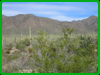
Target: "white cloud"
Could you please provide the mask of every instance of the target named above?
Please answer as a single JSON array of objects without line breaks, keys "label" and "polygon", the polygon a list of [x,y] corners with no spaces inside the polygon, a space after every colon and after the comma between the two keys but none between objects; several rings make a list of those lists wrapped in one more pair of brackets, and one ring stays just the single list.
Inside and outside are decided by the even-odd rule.
[{"label": "white cloud", "polygon": [[28,2],[30,3],[23,3],[19,2],[21,3],[10,3],[12,4],[8,3],[10,4],[6,3],[3,3],[2,5],[3,9],[2,7],[3,11],[2,9],[3,12],[2,13],[7,16],[12,15],[23,14],[32,13],[30,14],[41,15],[46,15],[51,16],[56,15],[54,16],[65,14],[67,14],[60,11],[62,11],[77,10],[81,11],[79,10],[82,8],[78,7],[63,5],[57,5],[47,4],[49,5],[45,4],[39,4],[34,2],[32,3]]},{"label": "white cloud", "polygon": [[61,21],[70,21],[68,22],[75,20],[75,21],[80,20],[86,19],[88,17],[77,18],[73,17],[61,16],[52,16],[54,17],[50,17],[50,18]]},{"label": "white cloud", "polygon": [[[24,2],[20,3],[22,2],[17,3],[19,2],[13,3],[10,2],[10,3],[5,2],[7,3],[3,3],[2,6],[2,14],[6,15],[7,16],[13,16],[19,14],[28,14],[28,13],[44,17],[45,16],[50,18],[59,20],[60,21],[70,21],[77,20],[75,21],[80,20],[87,18],[87,17],[78,18],[74,17],[63,16],[66,15],[71,15],[75,16],[73,15],[77,16],[81,15],[85,15],[91,12],[89,11],[92,9],[92,11],[95,7],[93,9],[92,8],[88,7],[84,6],[86,7],[80,6],[75,6],[74,3],[70,5],[71,4],[66,4],[62,5],[61,3],[61,6],[59,2],[58,2],[59,4],[55,4],[54,1],[52,5],[52,3],[45,4],[47,3],[39,3],[35,2],[37,3],[33,2],[26,2],[22,3]],[[79,4],[78,2],[77,4]]]},{"label": "white cloud", "polygon": [[46,15],[50,16],[57,15],[62,15],[62,13],[61,12],[53,11],[33,11],[33,14]]},{"label": "white cloud", "polygon": [[61,5],[46,5],[40,4],[42,5],[36,4],[32,5],[31,6],[30,4],[31,8],[35,9],[39,9],[42,10],[40,9],[45,10],[61,10],[65,11],[72,10],[80,10],[82,8],[78,7],[69,6]]},{"label": "white cloud", "polygon": [[[63,13],[56,12],[44,11],[40,11],[42,12],[35,11],[34,14],[47,15],[53,16],[48,18],[55,19],[61,21],[71,21],[76,20],[74,21],[85,19],[88,17],[78,18],[72,17],[64,16],[61,14]],[[27,14],[25,13],[16,11],[8,10],[2,10],[3,15],[10,16],[14,16],[18,14]],[[61,15],[63,16],[59,16],[57,15]]]},{"label": "white cloud", "polygon": [[10,10],[2,10],[2,14],[8,16],[13,16],[19,14],[23,14],[25,13],[21,12]]},{"label": "white cloud", "polygon": [[22,4],[24,3],[14,4],[4,4],[6,3],[2,4],[2,7],[9,7],[14,8],[14,7],[26,9],[30,9],[41,10],[61,10],[65,11],[72,10],[81,10],[83,8],[73,6],[61,5],[52,5],[48,4],[47,6],[47,4],[43,4],[33,3],[29,3],[25,4],[27,3]]},{"label": "white cloud", "polygon": [[45,15],[50,16],[56,15],[54,16],[61,15],[62,15],[62,13],[54,11],[32,11],[28,12],[30,11],[26,12],[28,11],[24,12],[19,11],[15,10],[17,11],[13,10],[2,10],[2,14],[3,14],[7,16],[13,16],[19,14],[29,14],[27,13],[38,15],[43,15],[47,16]]}]

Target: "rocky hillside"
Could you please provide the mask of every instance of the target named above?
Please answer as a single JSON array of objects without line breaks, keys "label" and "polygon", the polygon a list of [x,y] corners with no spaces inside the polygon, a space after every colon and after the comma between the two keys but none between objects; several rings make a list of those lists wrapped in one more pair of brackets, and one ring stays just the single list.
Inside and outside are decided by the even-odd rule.
[{"label": "rocky hillside", "polygon": [[48,33],[55,34],[60,34],[62,32],[62,28],[68,28],[66,27],[73,28],[74,28],[76,33],[80,33],[85,32],[87,33],[93,31],[93,28],[95,32],[98,33],[98,17],[96,16],[90,16],[89,18],[77,21],[67,22],[69,21],[61,21],[55,20],[48,18],[42,17],[38,17],[32,14],[22,15],[24,14],[19,14],[15,16],[8,17],[4,15],[2,15],[2,33],[5,34],[13,34],[11,33],[16,34],[20,34],[20,33],[24,34],[28,34],[29,33],[28,28],[29,30],[29,26],[30,28],[31,26],[32,34],[37,34],[40,28],[44,30]]}]

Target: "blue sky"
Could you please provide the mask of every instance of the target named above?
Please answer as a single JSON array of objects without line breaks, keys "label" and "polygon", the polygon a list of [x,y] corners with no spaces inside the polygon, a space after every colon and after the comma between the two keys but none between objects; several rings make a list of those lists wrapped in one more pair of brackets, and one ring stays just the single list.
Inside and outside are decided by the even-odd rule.
[{"label": "blue sky", "polygon": [[33,14],[40,17],[45,17],[61,21],[70,21],[77,20],[75,21],[85,19],[93,15],[96,16],[98,16],[98,3],[96,2],[4,2],[2,5],[2,14],[8,16],[14,16],[20,14]]}]

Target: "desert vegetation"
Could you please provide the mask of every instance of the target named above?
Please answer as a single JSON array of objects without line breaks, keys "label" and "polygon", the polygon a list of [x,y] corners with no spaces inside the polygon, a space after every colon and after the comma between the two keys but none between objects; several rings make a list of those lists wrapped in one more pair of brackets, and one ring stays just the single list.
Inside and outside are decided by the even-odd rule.
[{"label": "desert vegetation", "polygon": [[93,30],[93,33],[91,34],[87,34],[83,33],[78,35],[74,34],[74,29],[67,28],[62,30],[62,34],[60,35],[49,35],[44,31],[40,29],[39,34],[37,35],[32,35],[31,32],[31,28],[29,28],[29,35],[26,36],[22,34],[18,35],[14,35],[10,37],[11,36],[6,37],[5,35],[2,35],[2,72],[5,73],[94,73],[98,72],[98,35],[95,34]]}]

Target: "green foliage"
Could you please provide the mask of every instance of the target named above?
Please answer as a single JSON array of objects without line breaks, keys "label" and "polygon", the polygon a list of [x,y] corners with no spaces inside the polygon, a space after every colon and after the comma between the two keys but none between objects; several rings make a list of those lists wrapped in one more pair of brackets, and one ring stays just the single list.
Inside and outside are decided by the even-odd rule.
[{"label": "green foliage", "polygon": [[8,64],[4,72],[5,73],[11,73],[13,70],[11,66],[11,65]]},{"label": "green foliage", "polygon": [[11,44],[13,43],[8,43],[10,44],[7,44],[5,48],[7,48],[5,49],[9,51],[12,50],[13,45]]},{"label": "green foliage", "polygon": [[79,36],[80,41],[81,40],[85,40],[86,38],[84,35],[83,37],[81,33],[81,36]]},{"label": "green foliage", "polygon": [[15,52],[11,55],[7,55],[6,60],[7,58],[7,62],[9,62],[13,60],[17,59],[21,56],[21,52],[20,51],[16,51],[18,52]]},{"label": "green foliage", "polygon": [[[30,54],[27,56],[29,56],[28,60],[30,67],[33,71],[32,73],[35,73],[34,67],[39,73],[52,73],[50,72],[55,73],[88,73],[97,72],[97,67],[96,65],[98,64],[97,59],[96,55],[95,57],[95,52],[94,50],[98,48],[98,39],[95,39],[95,41],[92,37],[88,37],[84,36],[84,38],[82,35],[77,38],[73,38],[69,37],[73,32],[74,34],[74,29],[66,28],[68,29],[63,29],[63,36],[52,41],[48,39],[47,38],[47,33],[42,30],[39,31],[39,35],[34,39],[35,43],[34,41],[31,48],[26,49],[28,50]],[[17,41],[16,48],[17,48],[21,50],[25,49],[25,47],[30,45],[30,41],[29,39],[26,39],[22,40],[18,42]],[[12,56],[8,56],[7,60],[9,61],[10,60],[17,59],[19,53],[16,54],[16,51]],[[4,57],[3,56],[3,61],[5,61]]]},{"label": "green foliage", "polygon": [[59,61],[57,61],[57,69],[58,73],[66,73],[66,69],[64,64],[63,66],[63,61],[62,63],[59,59]]},{"label": "green foliage", "polygon": [[50,68],[50,61],[48,57],[46,56],[45,55],[44,64],[44,69],[46,73],[48,73]]},{"label": "green foliage", "polygon": [[26,45],[24,46],[29,46],[30,44],[30,42],[28,38],[25,38],[22,42],[22,44]]},{"label": "green foliage", "polygon": [[7,60],[6,57],[2,56],[2,65],[6,64]]},{"label": "green foliage", "polygon": [[26,46],[22,44],[20,43],[22,42],[20,42],[16,44],[16,48],[21,50],[22,52],[24,50]]},{"label": "green foliage", "polygon": [[93,39],[91,37],[87,37],[86,39],[85,37],[83,41],[80,41],[80,47],[82,48],[86,48],[88,51],[89,49],[88,45],[89,47],[89,45],[93,45]]},{"label": "green foliage", "polygon": [[20,40],[20,41],[16,43],[16,48],[21,50],[22,52],[24,48],[25,50],[25,47],[30,45],[30,42],[28,38],[23,39],[25,40]]}]

